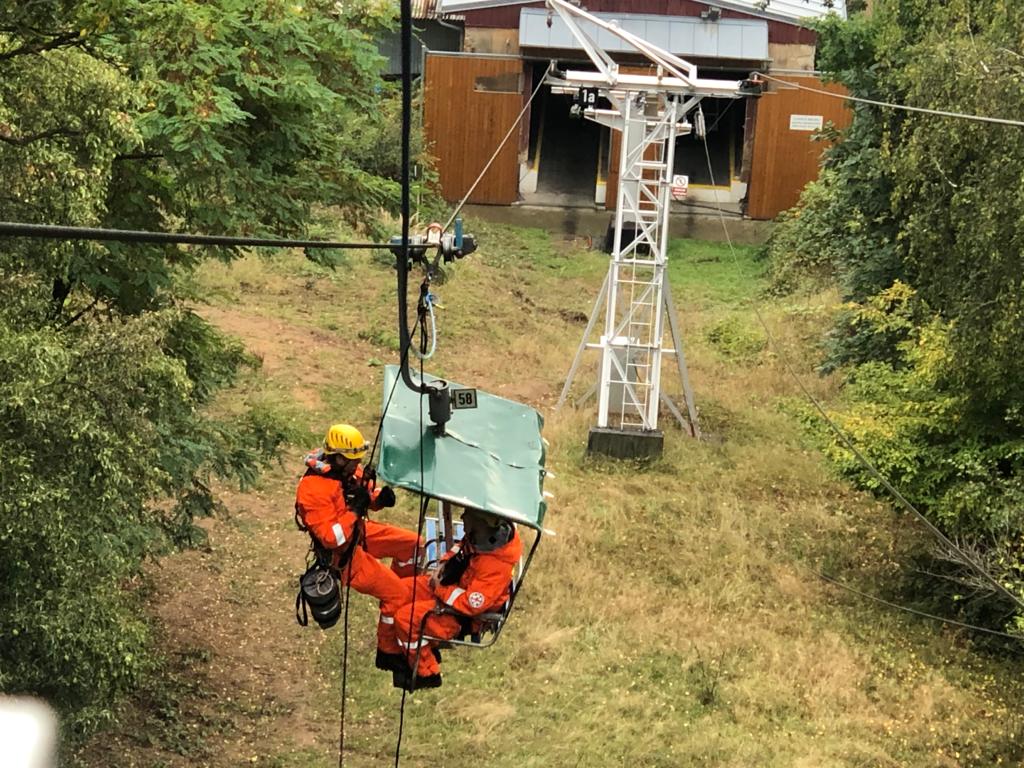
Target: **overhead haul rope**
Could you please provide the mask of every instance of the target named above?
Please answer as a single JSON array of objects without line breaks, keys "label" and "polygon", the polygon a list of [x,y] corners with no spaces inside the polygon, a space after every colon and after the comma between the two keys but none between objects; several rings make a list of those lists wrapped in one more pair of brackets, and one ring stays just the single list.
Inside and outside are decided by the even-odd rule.
[{"label": "overhead haul rope", "polygon": [[[830,416],[818,400],[810,391],[780,346],[756,302],[752,302],[752,308],[770,343],[785,370],[831,430],[864,468],[872,475],[901,506],[921,521],[940,542],[961,557],[963,562],[969,566],[986,581],[1020,608],[1024,608],[1024,601],[1004,586],[981,565],[950,539],[894,486],[857,447],[846,433]],[[719,199],[707,139],[704,135],[703,142],[715,202],[723,230],[732,258],[737,269],[742,270]]]},{"label": "overhead haul rope", "polygon": [[533,101],[545,83],[545,79],[553,68],[555,62],[551,62],[541,77],[537,85],[516,119],[478,176],[457,206],[443,227],[443,231],[447,231],[459,214],[498,156],[529,109]]},{"label": "overhead haul rope", "polygon": [[360,250],[383,249],[392,247],[385,244],[341,242],[310,240],[243,237],[160,232],[51,225],[14,222],[0,222],[0,236],[66,240],[110,241],[132,243],[250,247],[288,247],[314,249],[337,249]]},{"label": "overhead haul rope", "polygon": [[951,118],[1018,127],[1024,127],[1024,121],[963,113],[919,107],[864,98],[851,95],[837,93],[778,78],[761,72],[755,72],[755,76],[791,87],[821,95],[853,102],[867,104],[885,108],[907,111]]}]

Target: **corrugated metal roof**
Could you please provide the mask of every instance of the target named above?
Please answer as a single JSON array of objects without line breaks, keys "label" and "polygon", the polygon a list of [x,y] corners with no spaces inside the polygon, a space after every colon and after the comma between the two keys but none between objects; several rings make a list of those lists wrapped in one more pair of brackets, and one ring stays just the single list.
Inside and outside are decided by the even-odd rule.
[{"label": "corrugated metal roof", "polygon": [[[722,19],[716,22],[707,22],[699,18],[666,16],[647,14],[622,14],[594,13],[597,18],[607,21],[615,20],[625,30],[671,53],[684,57],[691,56],[741,60],[764,61],[768,59],[768,22],[761,19]],[[521,47],[577,50],[582,48],[563,20],[555,15],[549,27],[547,11],[543,9],[524,8],[520,12],[519,42]],[[624,40],[588,21],[579,21],[580,28],[601,47],[610,52],[634,52],[635,48]]]},{"label": "corrugated metal roof", "polygon": [[[791,22],[821,17],[834,12],[843,18],[847,17],[846,0],[699,0],[711,6],[740,11],[761,17]],[[471,10],[524,4],[531,0],[435,0],[441,13],[455,13]],[[628,0],[622,0],[623,10],[627,9],[629,5]]]},{"label": "corrugated metal roof", "polygon": [[464,20],[464,16],[458,13],[450,12],[445,12],[437,6],[444,4],[437,0],[411,0],[411,13],[413,19],[424,20],[429,20],[440,19],[448,21],[459,21]]}]

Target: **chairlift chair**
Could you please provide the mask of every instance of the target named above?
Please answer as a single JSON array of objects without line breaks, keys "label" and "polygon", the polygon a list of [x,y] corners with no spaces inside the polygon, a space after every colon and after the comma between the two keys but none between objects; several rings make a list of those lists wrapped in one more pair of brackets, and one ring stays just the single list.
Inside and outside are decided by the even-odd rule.
[{"label": "chairlift chair", "polygon": [[[428,559],[439,560],[459,537],[461,523],[452,520],[452,507],[477,508],[533,531],[533,542],[512,575],[511,593],[502,611],[475,617],[483,629],[469,640],[424,637],[452,645],[482,648],[494,645],[503,629],[544,532],[543,521],[547,508],[544,490],[546,448],[540,432],[544,421],[539,413],[528,406],[477,390],[475,398],[461,398],[476,403],[476,408],[456,408],[442,435],[428,421],[425,401],[421,404],[419,394],[402,385],[398,366],[387,366],[384,378],[385,415],[381,429],[381,450],[376,474],[386,483],[427,498],[434,506],[434,514],[425,519]],[[456,396],[466,388],[451,381],[448,385]],[[424,374],[424,382],[436,381],[436,377]]]}]

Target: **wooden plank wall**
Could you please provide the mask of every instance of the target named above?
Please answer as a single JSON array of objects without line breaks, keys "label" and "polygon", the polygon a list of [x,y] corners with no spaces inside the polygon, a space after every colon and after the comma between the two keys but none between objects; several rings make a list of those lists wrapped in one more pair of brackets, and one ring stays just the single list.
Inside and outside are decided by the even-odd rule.
[{"label": "wooden plank wall", "polygon": [[[853,115],[844,100],[771,83],[771,90],[757,101],[747,214],[750,218],[768,220],[796,204],[804,187],[818,176],[820,157],[828,143],[811,140],[812,132],[790,130],[790,116],[795,115],[822,115],[825,124],[832,123],[839,129],[849,126]],[[815,77],[786,75],[782,79],[835,93],[846,94],[846,90],[839,84],[824,84]]]},{"label": "wooden plank wall", "polygon": [[[476,179],[518,115],[528,94],[481,92],[474,90],[476,77],[523,73],[525,63],[519,58],[474,57],[429,54],[426,62],[424,116],[424,125],[429,151],[436,157],[442,195],[449,201],[461,200]],[[470,198],[473,203],[508,205],[518,200],[518,155],[520,142],[513,137],[505,146]]]}]

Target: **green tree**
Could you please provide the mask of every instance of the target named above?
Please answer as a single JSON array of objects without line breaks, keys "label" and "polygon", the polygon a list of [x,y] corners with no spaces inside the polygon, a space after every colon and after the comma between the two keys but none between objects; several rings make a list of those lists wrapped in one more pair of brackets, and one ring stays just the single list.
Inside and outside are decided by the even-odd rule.
[{"label": "green tree", "polygon": [[[821,179],[804,194],[802,207],[786,216],[768,249],[779,289],[786,290],[809,274],[837,278],[847,304],[830,336],[825,368],[839,368],[847,374],[846,407],[836,413],[866,451],[945,531],[968,546],[996,576],[1024,598],[1024,452],[1024,373],[1019,358],[1024,345],[1024,224],[1020,215],[1024,161],[1024,129],[857,105],[853,126],[829,155]],[[952,0],[943,4],[919,0],[881,0],[871,16],[822,24],[818,66],[861,96],[923,107],[1018,119],[1024,112],[1024,5],[1004,0]],[[870,488],[873,482],[838,444],[829,449],[842,468]]]},{"label": "green tree", "polygon": [[[73,730],[91,727],[151,666],[146,627],[127,584],[145,557],[198,539],[193,519],[216,508],[210,484],[217,478],[249,484],[287,435],[271,414],[248,408],[230,419],[211,416],[211,399],[253,360],[186,307],[177,287],[178,278],[206,257],[232,258],[234,251],[18,239],[0,245],[0,582],[0,691],[42,694],[63,710]],[[390,129],[390,96],[380,80],[374,33],[391,22],[390,4],[370,0],[286,2],[275,0],[29,0],[0,6],[0,219],[150,229],[181,229],[213,233],[294,235],[307,231],[319,206],[335,206],[362,223],[397,203],[398,183],[373,150],[377,133]]]}]

